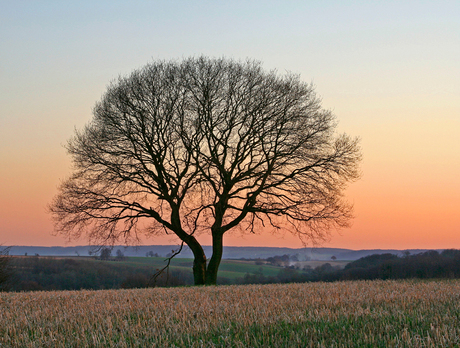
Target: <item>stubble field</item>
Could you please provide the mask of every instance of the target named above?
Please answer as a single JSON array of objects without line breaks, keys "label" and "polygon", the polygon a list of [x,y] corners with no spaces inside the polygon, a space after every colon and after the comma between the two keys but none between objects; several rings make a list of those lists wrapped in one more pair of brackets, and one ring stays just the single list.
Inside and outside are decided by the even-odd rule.
[{"label": "stubble field", "polygon": [[269,347],[460,347],[460,280],[450,281],[365,281],[322,283],[175,288],[122,290],[0,293],[0,347]]}]

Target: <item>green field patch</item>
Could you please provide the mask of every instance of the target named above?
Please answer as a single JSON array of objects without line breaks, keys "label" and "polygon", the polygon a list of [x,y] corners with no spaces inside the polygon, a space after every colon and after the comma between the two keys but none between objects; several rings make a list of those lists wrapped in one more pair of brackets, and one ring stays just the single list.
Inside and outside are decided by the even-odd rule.
[{"label": "green field patch", "polygon": [[262,274],[265,276],[276,276],[283,267],[279,267],[265,264],[261,265],[257,265],[252,261],[227,260],[223,260],[219,268],[219,275],[221,275],[221,272],[228,271],[238,273],[242,276],[248,273],[251,274]]}]

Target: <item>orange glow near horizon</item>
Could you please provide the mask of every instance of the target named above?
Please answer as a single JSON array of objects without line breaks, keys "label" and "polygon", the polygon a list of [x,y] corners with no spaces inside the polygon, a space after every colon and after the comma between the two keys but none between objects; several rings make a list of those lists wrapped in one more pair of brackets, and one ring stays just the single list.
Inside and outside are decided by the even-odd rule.
[{"label": "orange glow near horizon", "polygon": [[[351,228],[332,233],[329,241],[321,246],[355,249],[371,249],[460,248],[460,183],[458,179],[460,172],[460,163],[458,151],[460,144],[457,132],[460,128],[460,120],[450,120],[434,123],[428,120],[412,123],[405,121],[398,126],[389,127],[383,122],[379,128],[360,128],[364,159],[362,165],[363,176],[358,182],[352,183],[346,193],[346,199],[354,204],[356,217]],[[62,148],[52,156],[33,148],[21,154],[27,161],[21,161],[16,150],[16,156],[2,152],[3,165],[0,172],[1,181],[0,188],[0,242],[5,245],[40,245],[44,246],[67,245],[83,245],[88,242],[84,239],[68,242],[63,237],[52,235],[53,227],[46,207],[56,193],[59,180],[70,174],[70,162]],[[288,233],[277,235],[266,233],[243,235],[236,231],[225,236],[225,246],[274,246],[298,248],[303,246],[298,238]],[[178,241],[170,236],[143,239],[143,244],[174,244]],[[208,246],[212,242],[208,236],[200,236],[199,240]]]},{"label": "orange glow near horizon", "polygon": [[[417,192],[416,188],[406,188],[405,194],[397,191],[402,187],[396,187],[392,190],[385,186],[378,188],[367,187],[369,183],[364,177],[361,182],[354,183],[348,191],[348,198],[354,202],[356,216],[351,228],[332,233],[329,241],[319,246],[353,249],[427,249],[460,248],[460,237],[458,231],[460,224],[460,217],[457,213],[460,207],[458,200],[453,196],[455,191],[435,189],[437,195],[430,191],[423,193]],[[54,185],[50,181],[48,185],[42,184],[37,187],[36,191],[28,193],[9,201],[4,200],[0,201],[0,207],[2,222],[2,230],[15,232],[1,235],[5,245],[39,245],[44,246],[69,245],[84,245],[88,242],[83,238],[69,243],[62,236],[52,236],[52,224],[45,208],[52,196],[50,188]],[[267,246],[299,248],[303,246],[299,239],[287,232],[274,235],[269,233],[245,234],[236,231],[227,234],[224,240],[225,246]],[[178,240],[171,236],[162,236],[143,240],[143,244],[177,244]],[[211,245],[210,236],[203,235],[198,238],[205,245]]]},{"label": "orange glow near horizon", "polygon": [[[460,171],[458,131],[460,127],[460,120],[450,120],[433,125],[428,121],[416,123],[416,133],[407,133],[411,125],[405,121],[401,127],[387,128],[382,124],[379,130],[361,128],[364,159],[362,165],[363,176],[358,182],[352,183],[346,193],[346,198],[355,205],[355,217],[351,228],[332,233],[328,242],[324,242],[320,246],[354,249],[427,249],[460,248],[460,199],[460,183],[458,179]],[[50,156],[32,148],[24,164],[15,156],[2,154],[5,163],[0,172],[1,180],[0,191],[0,219],[1,223],[0,240],[4,245],[39,245],[44,246],[67,245],[83,245],[88,242],[84,239],[68,242],[61,236],[52,235],[53,227],[46,207],[56,193],[59,180],[70,174],[70,163],[61,147],[59,154]],[[300,239],[286,232],[276,235],[262,233],[242,235],[237,231],[226,235],[224,241],[226,246],[275,246],[297,248],[303,247]],[[143,244],[176,244],[177,240],[171,236],[143,239]],[[211,239],[205,235],[198,238],[205,245],[211,244]],[[436,141],[427,141],[431,137]]]}]

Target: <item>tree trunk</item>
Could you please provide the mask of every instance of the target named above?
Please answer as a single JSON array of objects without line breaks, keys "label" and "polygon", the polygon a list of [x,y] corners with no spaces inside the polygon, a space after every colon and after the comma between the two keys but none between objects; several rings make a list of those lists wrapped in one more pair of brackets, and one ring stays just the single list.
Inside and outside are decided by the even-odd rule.
[{"label": "tree trunk", "polygon": [[203,257],[199,255],[194,255],[193,271],[194,279],[194,285],[204,285],[206,280],[206,256]]},{"label": "tree trunk", "polygon": [[206,271],[206,285],[216,285],[218,269],[222,258],[223,250],[223,234],[219,231],[212,231],[213,239],[213,253]]},{"label": "tree trunk", "polygon": [[206,263],[207,259],[203,249],[195,238],[191,237],[188,241],[187,245],[189,246],[193,253],[194,257],[193,269],[194,281],[194,285],[204,285],[206,278]]},{"label": "tree trunk", "polygon": [[173,226],[173,230],[180,239],[187,244],[193,253],[194,257],[193,269],[194,281],[194,285],[204,285],[206,280],[206,256],[202,247],[195,237],[186,233],[182,228],[180,224],[179,210],[177,206],[174,206],[175,209],[172,209],[171,216],[171,225]]}]

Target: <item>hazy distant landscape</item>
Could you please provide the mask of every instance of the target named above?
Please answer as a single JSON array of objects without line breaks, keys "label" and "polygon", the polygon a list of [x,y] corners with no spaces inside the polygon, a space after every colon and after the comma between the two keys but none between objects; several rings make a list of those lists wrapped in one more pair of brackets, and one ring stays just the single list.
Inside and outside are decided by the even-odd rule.
[{"label": "hazy distant landscape", "polygon": [[[165,250],[165,246],[157,247],[149,246],[145,256],[127,256],[119,247],[114,254],[109,248],[103,248],[98,252],[91,250],[92,256],[48,256],[36,254],[2,256],[0,261],[8,263],[0,268],[9,274],[8,281],[0,281],[0,290],[18,291],[55,290],[110,289],[189,286],[193,285],[193,258],[175,257],[171,259],[169,254],[161,256],[157,251]],[[269,257],[255,257],[255,252],[247,254],[241,250],[235,254],[246,256],[235,259],[222,259],[217,278],[217,285],[244,284],[299,283],[324,281],[328,282],[348,280],[427,279],[451,279],[460,278],[460,251],[452,249],[440,251],[425,251],[412,254],[408,251],[374,253],[355,260],[342,260],[333,255],[325,260],[313,259],[293,249],[291,254],[279,254],[285,248],[274,248],[265,251]],[[336,255],[337,250],[324,249],[320,254],[323,258],[333,251]]]},{"label": "hazy distant landscape", "polygon": [[[331,257],[335,256],[336,260],[351,261],[373,254],[378,254],[389,253],[401,256],[406,252],[412,254],[416,254],[427,251],[429,249],[411,249],[407,250],[387,249],[352,250],[348,249],[319,247],[317,248],[290,248],[268,247],[223,247],[223,259],[242,259],[240,258],[252,259],[272,257],[278,255],[297,255],[300,261],[306,260],[331,261]],[[50,247],[28,246],[11,246],[9,255],[27,255],[32,256],[36,254],[43,256],[89,256],[96,252],[97,248],[90,246],[60,247],[62,246]],[[173,251],[178,249],[178,245],[144,245],[135,247],[131,246],[115,245],[112,249],[114,255],[117,250],[121,250],[125,256],[138,257],[144,256],[150,252],[155,253],[164,258]],[[192,258],[193,255],[189,248],[185,247],[177,257],[182,258]],[[212,246],[202,246],[208,258],[212,253]]]}]

